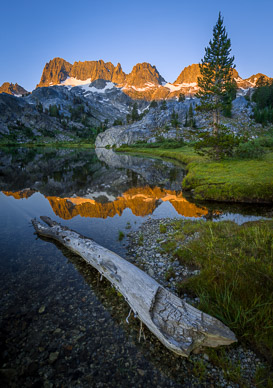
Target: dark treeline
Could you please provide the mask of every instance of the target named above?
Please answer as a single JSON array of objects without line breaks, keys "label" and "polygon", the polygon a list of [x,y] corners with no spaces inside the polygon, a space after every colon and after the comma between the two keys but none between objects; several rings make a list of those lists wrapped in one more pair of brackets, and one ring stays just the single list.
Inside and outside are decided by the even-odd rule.
[{"label": "dark treeline", "polygon": [[263,76],[261,76],[258,81],[254,92],[252,96],[252,101],[256,102],[256,106],[254,110],[254,117],[255,121],[264,125],[268,123],[273,123],[273,80],[268,80]]}]

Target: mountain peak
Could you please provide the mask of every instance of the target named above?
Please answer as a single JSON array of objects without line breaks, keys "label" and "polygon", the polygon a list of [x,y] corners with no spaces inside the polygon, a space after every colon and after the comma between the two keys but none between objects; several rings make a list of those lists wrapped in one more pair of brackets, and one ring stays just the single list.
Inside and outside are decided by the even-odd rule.
[{"label": "mountain peak", "polygon": [[146,62],[142,62],[144,63],[139,63],[134,66],[131,72],[126,78],[126,84],[129,85],[133,85],[136,87],[142,87],[148,84],[149,83],[156,85],[160,85],[164,82],[165,82],[164,78],[160,75],[156,67]]},{"label": "mountain peak", "polygon": [[118,63],[116,67],[114,69],[112,78],[112,82],[115,83],[120,84],[124,84],[126,79],[126,75],[123,71],[120,63]]},{"label": "mountain peak", "polygon": [[197,83],[197,79],[201,76],[199,65],[200,64],[193,64],[184,68],[174,83],[174,84],[193,83]]},{"label": "mountain peak", "polygon": [[[184,68],[176,80],[173,84],[175,85],[180,84],[188,84],[197,83],[198,81],[198,77],[201,77],[200,69],[199,64],[193,64]],[[232,74],[233,78],[239,78],[239,74],[238,74],[237,70],[233,69],[232,70]]]},{"label": "mountain peak", "polygon": [[40,82],[37,86],[38,87],[50,86],[52,85],[59,84],[64,81],[68,77],[72,67],[72,65],[68,62],[61,58],[57,57],[47,62],[43,70],[42,76]]},{"label": "mountain peak", "polygon": [[28,91],[26,90],[21,86],[16,83],[16,84],[11,83],[7,82],[4,82],[0,88],[0,93],[6,93],[11,95],[20,96],[21,96],[28,93]]},{"label": "mountain peak", "polygon": [[246,79],[247,82],[248,80],[251,84],[256,85],[257,81],[262,77],[264,77],[265,80],[271,80],[271,78],[261,73],[257,73]]}]

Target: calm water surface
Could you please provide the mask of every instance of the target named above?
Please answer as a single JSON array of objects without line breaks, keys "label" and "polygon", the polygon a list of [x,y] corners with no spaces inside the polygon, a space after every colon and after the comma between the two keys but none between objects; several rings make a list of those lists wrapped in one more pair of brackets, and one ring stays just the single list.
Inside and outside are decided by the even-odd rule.
[{"label": "calm water surface", "polygon": [[186,199],[180,190],[184,172],[181,165],[167,161],[116,154],[109,150],[90,151],[86,150],[23,149],[0,150],[0,290],[1,294],[0,315],[0,337],[1,343],[0,366],[0,380],[5,386],[22,387],[144,387],[148,386],[169,387],[191,386],[191,364],[165,350],[151,334],[147,333],[146,341],[138,342],[139,324],[134,318],[129,326],[125,320],[129,310],[123,299],[117,296],[107,281],[99,281],[96,271],[86,265],[77,257],[58,245],[39,238],[35,235],[30,220],[35,217],[46,215],[93,239],[108,248],[122,255],[126,255],[126,239],[118,241],[119,232],[129,233],[150,217],[155,218],[172,217],[197,219],[201,217],[234,220],[239,223],[267,216],[270,209],[262,207],[210,205],[197,204]]}]

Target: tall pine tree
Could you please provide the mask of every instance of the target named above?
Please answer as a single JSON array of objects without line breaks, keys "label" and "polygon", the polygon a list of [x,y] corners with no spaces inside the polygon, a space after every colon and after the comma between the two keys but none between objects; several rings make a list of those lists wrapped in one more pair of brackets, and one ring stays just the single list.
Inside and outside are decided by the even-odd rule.
[{"label": "tall pine tree", "polygon": [[196,96],[200,98],[201,105],[198,108],[199,110],[212,112],[213,116],[213,125],[214,131],[216,134],[218,129],[217,127],[220,123],[220,113],[224,106],[223,97],[228,93],[233,77],[232,78],[233,73],[232,69],[235,69],[234,61],[234,57],[230,56],[231,48],[231,44],[230,40],[227,36],[226,30],[223,24],[223,19],[220,12],[217,22],[213,29],[213,40],[209,42],[209,46],[205,48],[205,57],[201,60],[200,69],[201,77],[198,78],[199,91]]},{"label": "tall pine tree", "polygon": [[[219,143],[223,137],[223,131],[225,128],[220,122],[220,113],[224,110],[227,99],[226,97],[230,92],[233,81],[234,57],[230,56],[231,48],[231,44],[230,40],[227,36],[226,30],[223,24],[223,19],[220,13],[216,24],[213,29],[213,39],[209,41],[209,46],[205,48],[205,54],[199,65],[200,69],[201,77],[198,77],[198,81],[199,91],[196,96],[200,99],[200,105],[196,109],[200,111],[212,112],[213,133],[212,135],[214,138],[211,145],[214,149],[216,158],[221,157],[221,146],[214,137],[219,136]],[[208,137],[206,134],[206,141],[204,145],[209,146]],[[199,148],[202,148],[202,144],[199,144]]]}]

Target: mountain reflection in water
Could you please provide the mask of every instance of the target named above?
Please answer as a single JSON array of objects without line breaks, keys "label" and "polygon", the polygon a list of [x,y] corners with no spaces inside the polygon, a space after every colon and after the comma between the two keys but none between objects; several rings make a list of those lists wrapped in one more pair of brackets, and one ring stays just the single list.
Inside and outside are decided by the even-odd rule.
[{"label": "mountain reflection in water", "polygon": [[[169,201],[177,212],[179,214],[186,217],[201,217],[208,213],[208,209],[199,207],[194,204],[189,202],[183,197],[182,192],[178,192],[157,187],[152,188],[147,186],[145,187],[131,188],[125,192],[114,201],[102,203],[94,199],[81,197],[68,197],[63,198],[55,196],[45,196],[49,202],[55,214],[63,219],[68,220],[78,215],[82,217],[92,217],[101,218],[114,217],[117,213],[120,217],[125,209],[129,208],[135,216],[139,216],[143,217],[152,214],[158,205],[163,202]],[[28,198],[36,192],[30,189],[25,189],[17,192],[3,191],[6,196],[11,196],[16,199]]]},{"label": "mountain reflection in water", "polygon": [[76,216],[105,219],[116,215],[121,216],[127,208],[134,216],[143,217],[150,215],[164,203],[170,203],[172,214],[188,217],[201,217],[208,213],[207,209],[189,202],[182,196],[181,185],[184,175],[184,171],[181,165],[161,160],[116,153],[111,150],[101,149],[95,150],[58,150],[54,149],[36,150],[19,149],[15,151],[0,153],[0,188],[5,196],[11,196],[15,199],[26,199],[39,192],[45,200],[47,199],[55,215],[65,220],[70,220]]},{"label": "mountain reflection in water", "polygon": [[[13,148],[0,151],[0,190],[7,196],[11,196],[16,199],[36,198],[35,193],[41,193],[39,200],[29,201],[28,216],[39,216],[47,209],[43,207],[49,203],[55,215],[65,220],[70,220],[78,216],[85,218],[113,219],[117,216],[127,222],[137,222],[151,215],[155,217],[188,217],[195,218],[204,216],[209,219],[219,215],[218,219],[230,219],[240,224],[268,214],[268,208],[255,205],[239,204],[223,204],[215,203],[197,204],[187,200],[181,191],[181,184],[186,172],[182,165],[174,161],[162,160],[116,153],[111,150],[101,149],[92,150],[88,149],[54,149],[48,148],[42,149]],[[134,219],[130,219],[129,212]],[[34,205],[35,211],[30,208]]]}]

